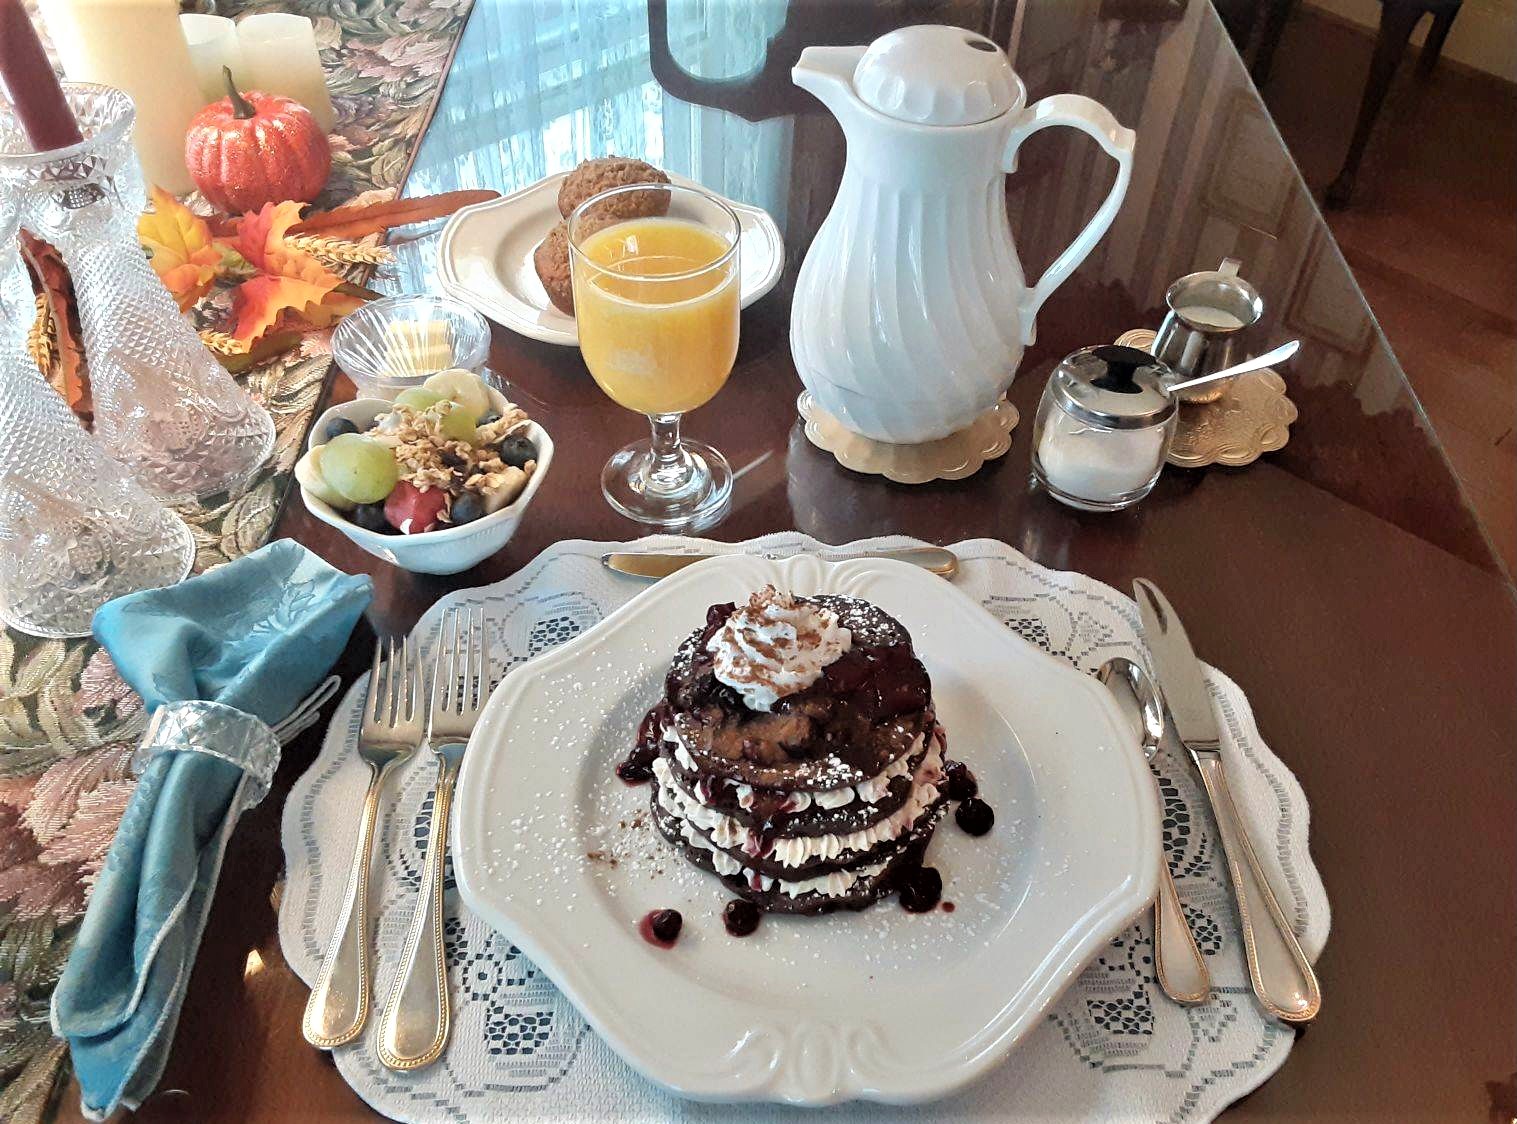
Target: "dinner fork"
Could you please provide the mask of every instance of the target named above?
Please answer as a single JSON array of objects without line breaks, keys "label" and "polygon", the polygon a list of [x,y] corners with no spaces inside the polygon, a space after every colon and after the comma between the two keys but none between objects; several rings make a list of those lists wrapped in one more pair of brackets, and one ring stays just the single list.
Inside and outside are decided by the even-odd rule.
[{"label": "dinner fork", "polygon": [[358,837],[340,916],[305,1009],[302,1026],[305,1039],[326,1050],[358,1038],[370,1012],[372,989],[369,883],[374,835],[382,790],[391,769],[415,752],[423,738],[419,652],[414,653],[408,639],[393,639],[377,641],[362,715],[358,751],[370,774],[359,826]]},{"label": "dinner fork", "polygon": [[438,770],[420,892],[409,927],[397,981],[389,995],[381,1018],[378,1052],[382,1064],[396,1070],[415,1070],[429,1065],[440,1056],[449,1036],[450,1012],[444,939],[444,879],[448,826],[454,787],[469,738],[491,691],[489,650],[482,607],[448,609],[439,627],[432,680],[427,739],[437,759]]}]

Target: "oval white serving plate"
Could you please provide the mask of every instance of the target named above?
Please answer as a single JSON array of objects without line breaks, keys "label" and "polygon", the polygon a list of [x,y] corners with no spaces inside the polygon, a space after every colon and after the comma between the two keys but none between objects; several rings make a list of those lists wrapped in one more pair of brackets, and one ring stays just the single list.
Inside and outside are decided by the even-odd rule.
[{"label": "oval white serving plate", "polygon": [[[470,744],[459,783],[453,858],[462,900],[531,956],[628,1063],[676,1093],[697,1099],[823,1105],[853,1098],[906,1103],[944,1095],[1001,1061],[1087,962],[1152,900],[1160,861],[1160,817],[1154,784],[1120,709],[1100,684],[1022,640],[951,584],[906,563],[864,558],[831,565],[809,556],[782,560],[732,555],[702,562],[661,581],[579,637],[509,673],[495,691]],[[910,915],[889,899],[866,911],[815,918],[768,917],[748,939],[728,937],[718,915],[730,895],[714,876],[691,867],[645,820],[650,788],[624,786],[613,774],[646,708],[658,697],[669,658],[712,603],[741,599],[768,582],[801,593],[833,592],[867,597],[903,621],[929,671],[951,755],[970,764],[998,818],[989,835],[973,840],[946,817],[928,852],[956,912]],[[667,952],[639,938],[637,920],[653,908],[678,908],[686,919],[680,941]]]},{"label": "oval white serving plate", "polygon": [[[534,250],[560,217],[557,206],[558,187],[569,173],[562,171],[500,198],[462,208],[445,225],[438,248],[439,280],[445,292],[513,331],[544,342],[572,346],[579,344],[575,320],[550,303],[532,262]],[[783,241],[775,222],[763,209],[723,198],[739,218],[740,304],[745,308],[770,291],[780,278],[784,264]],[[670,172],[670,182],[680,186],[702,187],[693,181]]]}]

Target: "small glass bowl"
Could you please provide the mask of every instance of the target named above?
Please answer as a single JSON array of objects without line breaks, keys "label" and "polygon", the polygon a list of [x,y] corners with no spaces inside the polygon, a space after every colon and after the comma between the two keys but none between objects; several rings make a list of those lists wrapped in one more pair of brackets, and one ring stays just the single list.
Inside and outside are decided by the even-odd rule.
[{"label": "small glass bowl", "polygon": [[403,390],[420,385],[427,377],[439,371],[460,368],[481,374],[488,356],[490,331],[484,318],[467,305],[449,298],[423,295],[382,298],[369,302],[343,319],[332,334],[331,349],[335,360],[359,388],[359,396],[392,400]]}]

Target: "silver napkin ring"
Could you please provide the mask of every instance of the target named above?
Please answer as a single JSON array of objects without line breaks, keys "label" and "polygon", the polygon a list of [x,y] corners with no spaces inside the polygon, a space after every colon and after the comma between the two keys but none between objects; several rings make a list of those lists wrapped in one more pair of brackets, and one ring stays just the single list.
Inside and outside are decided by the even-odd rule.
[{"label": "silver napkin ring", "polygon": [[226,761],[244,771],[249,781],[241,788],[241,801],[244,808],[257,804],[267,794],[280,759],[280,743],[272,729],[258,717],[221,703],[201,699],[163,703],[155,710],[131,763],[132,771],[140,776],[160,753],[189,752],[200,753]]}]

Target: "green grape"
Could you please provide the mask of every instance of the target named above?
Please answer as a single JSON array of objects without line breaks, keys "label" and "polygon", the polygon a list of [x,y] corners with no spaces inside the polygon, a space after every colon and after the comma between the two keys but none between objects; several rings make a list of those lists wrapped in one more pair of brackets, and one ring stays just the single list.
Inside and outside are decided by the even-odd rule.
[{"label": "green grape", "polygon": [[394,488],[398,479],[398,470],[392,451],[388,446],[361,434],[341,434],[324,445],[320,463],[322,476],[329,485],[353,503],[373,503],[385,499]]},{"label": "green grape", "polygon": [[451,402],[443,409],[440,426],[441,432],[449,439],[472,444],[477,423],[477,417],[463,405]]},{"label": "green grape", "polygon": [[417,411],[425,411],[437,403],[445,400],[445,396],[422,387],[413,387],[398,394],[394,401],[398,405],[407,406]]}]

